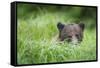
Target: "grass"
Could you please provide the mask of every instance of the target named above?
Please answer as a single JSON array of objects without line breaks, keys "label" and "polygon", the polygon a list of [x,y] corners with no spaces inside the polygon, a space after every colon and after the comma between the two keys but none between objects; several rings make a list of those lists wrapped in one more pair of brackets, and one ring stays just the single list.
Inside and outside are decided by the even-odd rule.
[{"label": "grass", "polygon": [[57,27],[57,21],[66,22],[66,18],[68,21],[72,21],[72,19],[74,18],[70,17],[70,14],[67,16],[66,17],[64,13],[57,12],[53,13],[47,12],[45,14],[43,13],[40,14],[35,17],[34,18],[34,14],[30,14],[28,18],[28,16],[21,19],[18,18],[17,35],[17,63],[20,64],[32,64],[47,63],[62,62],[79,61],[96,60],[96,30],[95,28],[90,30],[91,29],[85,28],[84,34],[84,38],[82,42],[78,45],[75,46],[67,43],[59,43],[57,40],[56,42],[57,37],[55,36],[59,34]]},{"label": "grass", "polygon": [[58,44],[60,43],[54,40],[56,40],[55,37],[52,41],[52,38],[55,36],[53,35],[58,33],[55,28],[56,26],[53,27],[53,24],[49,25],[48,27],[44,27],[37,25],[36,26],[33,22],[34,25],[32,25],[28,23],[21,21],[25,24],[23,25],[21,22],[20,25],[18,27],[18,41],[17,39],[18,43],[17,47],[18,51],[17,54],[18,54],[17,58],[18,60],[18,64],[31,64],[44,63],[59,62],[70,61],[74,61],[91,60],[95,60],[96,58],[96,37],[95,30],[90,31],[85,29],[84,33],[84,37],[83,42],[79,45],[73,47],[73,45],[70,45],[66,43],[60,44]]}]

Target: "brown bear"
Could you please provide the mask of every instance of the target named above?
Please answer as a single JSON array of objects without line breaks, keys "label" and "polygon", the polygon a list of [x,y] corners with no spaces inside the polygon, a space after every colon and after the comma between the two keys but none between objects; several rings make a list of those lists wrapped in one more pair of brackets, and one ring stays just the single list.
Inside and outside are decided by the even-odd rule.
[{"label": "brown bear", "polygon": [[84,27],[85,27],[84,23],[74,24],[66,24],[68,25],[62,24],[60,21],[57,25],[57,27],[59,31],[59,40],[61,41],[65,41],[69,42],[73,44],[76,44],[82,41],[83,37]]}]

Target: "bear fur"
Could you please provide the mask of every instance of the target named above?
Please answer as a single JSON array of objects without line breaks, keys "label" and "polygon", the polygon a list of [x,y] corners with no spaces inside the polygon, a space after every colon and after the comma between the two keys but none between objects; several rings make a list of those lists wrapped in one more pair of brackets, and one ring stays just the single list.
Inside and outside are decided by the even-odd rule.
[{"label": "bear fur", "polygon": [[59,37],[58,37],[60,41],[65,41],[70,42],[74,44],[81,42],[83,38],[84,27],[85,27],[84,23],[74,24],[76,23],[72,24],[66,24],[66,25],[61,23],[60,21],[57,25],[57,26],[59,33]]}]

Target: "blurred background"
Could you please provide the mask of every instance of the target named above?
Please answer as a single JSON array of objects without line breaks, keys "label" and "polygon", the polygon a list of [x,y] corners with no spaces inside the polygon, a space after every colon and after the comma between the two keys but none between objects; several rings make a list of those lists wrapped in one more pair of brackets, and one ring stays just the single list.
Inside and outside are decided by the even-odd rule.
[{"label": "blurred background", "polygon": [[71,5],[69,6],[65,5],[67,6],[55,5],[44,5],[38,4],[40,5],[34,4],[20,4],[19,2],[18,7],[18,11],[17,9],[18,13],[18,19],[22,19],[24,20],[29,19],[36,20],[37,18],[41,18],[39,19],[41,23],[44,19],[45,20],[44,23],[44,24],[48,22],[53,23],[51,22],[55,23],[59,22],[68,23],[78,23],[82,22],[86,24],[86,27],[91,29],[96,27],[96,19],[97,15],[96,17],[97,8],[95,7],[90,7],[82,6],[84,7],[76,6],[71,6]]}]

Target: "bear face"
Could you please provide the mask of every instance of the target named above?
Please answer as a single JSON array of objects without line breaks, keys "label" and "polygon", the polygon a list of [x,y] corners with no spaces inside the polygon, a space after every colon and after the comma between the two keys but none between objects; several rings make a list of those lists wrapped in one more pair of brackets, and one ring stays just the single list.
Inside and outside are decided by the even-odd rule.
[{"label": "bear face", "polygon": [[75,24],[68,24],[66,25],[59,22],[57,25],[57,27],[59,31],[59,37],[60,41],[65,41],[70,42],[74,44],[76,44],[82,41],[83,37],[84,27],[85,25],[83,23]]}]

